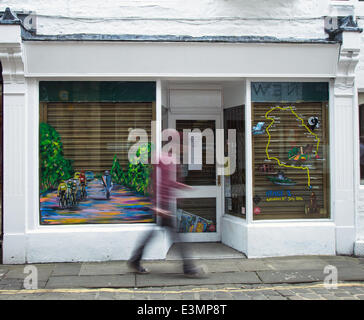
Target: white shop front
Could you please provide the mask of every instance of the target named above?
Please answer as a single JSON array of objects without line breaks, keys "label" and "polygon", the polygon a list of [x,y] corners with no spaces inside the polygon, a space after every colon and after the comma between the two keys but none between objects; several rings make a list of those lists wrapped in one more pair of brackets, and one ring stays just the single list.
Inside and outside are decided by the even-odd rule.
[{"label": "white shop front", "polygon": [[[353,126],[355,98],[353,85],[346,81],[349,75],[340,63],[343,56],[354,49],[349,41],[342,44],[335,41],[303,41],[281,42],[235,38],[208,41],[201,39],[180,40],[114,39],[110,41],[97,40],[23,36],[20,24],[1,25],[0,47],[4,84],[4,150],[3,263],[127,260],[137,240],[145,230],[154,226],[155,218],[147,209],[149,204],[147,183],[148,169],[127,162],[129,130],[141,128],[146,130],[148,138],[158,154],[165,144],[163,130],[169,128],[182,132],[187,129],[213,132],[214,141],[195,134],[193,141],[202,145],[202,164],[182,164],[181,179],[194,188],[178,193],[174,205],[181,218],[180,226],[184,241],[199,242],[221,242],[251,257],[315,254],[352,254],[355,240],[356,191],[353,180],[356,130]],[[88,181],[88,197],[74,206],[60,207],[58,186],[83,170]],[[149,259],[164,259],[172,243],[161,228],[145,256]],[[103,198],[102,174],[109,169],[114,180],[109,201]],[[226,174],[230,169],[217,167],[216,158],[228,157],[230,147],[236,147],[236,157],[229,162],[234,174]],[[213,148],[215,163],[206,163],[206,153]],[[235,132],[236,140],[229,140],[229,129]]]}]

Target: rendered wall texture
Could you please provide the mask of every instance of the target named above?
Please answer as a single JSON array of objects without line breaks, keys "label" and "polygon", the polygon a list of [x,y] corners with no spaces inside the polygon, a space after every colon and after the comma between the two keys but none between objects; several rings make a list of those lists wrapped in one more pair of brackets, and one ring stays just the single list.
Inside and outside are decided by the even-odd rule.
[{"label": "rendered wall texture", "polygon": [[273,36],[281,38],[304,38],[321,39],[326,38],[324,31],[324,16],[329,14],[329,0],[216,0],[129,0],[118,2],[111,0],[102,0],[91,1],[81,0],[77,1],[67,0],[52,1],[44,0],[8,0],[0,6],[0,10],[10,7],[14,11],[34,11],[37,16],[37,34],[73,34],[77,33],[100,34],[133,34],[156,35],[161,34],[199,36],[248,36]]}]

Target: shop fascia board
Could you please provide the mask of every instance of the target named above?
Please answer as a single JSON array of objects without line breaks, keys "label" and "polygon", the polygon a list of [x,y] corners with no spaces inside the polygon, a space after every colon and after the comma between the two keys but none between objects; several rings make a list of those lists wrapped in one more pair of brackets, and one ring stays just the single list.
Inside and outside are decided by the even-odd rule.
[{"label": "shop fascia board", "polygon": [[339,43],[314,44],[310,43],[304,44],[240,43],[182,43],[110,42],[42,42],[28,41],[23,43],[26,59],[25,73],[26,77],[63,78],[103,78],[113,77],[155,79],[170,78],[216,78],[273,77],[285,77],[289,78],[308,77],[334,77],[336,73],[336,63],[339,52]]}]

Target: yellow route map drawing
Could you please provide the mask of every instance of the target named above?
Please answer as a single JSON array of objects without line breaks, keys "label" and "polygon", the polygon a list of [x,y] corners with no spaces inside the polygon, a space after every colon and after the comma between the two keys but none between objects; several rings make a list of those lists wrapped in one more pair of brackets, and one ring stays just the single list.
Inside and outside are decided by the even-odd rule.
[{"label": "yellow route map drawing", "polygon": [[268,149],[270,144],[271,136],[269,132],[269,128],[274,124],[275,120],[274,118],[268,116],[270,112],[274,111],[274,110],[278,109],[283,111],[290,110],[295,117],[300,120],[302,125],[310,134],[314,136],[317,142],[316,151],[316,156],[318,155],[318,151],[320,140],[316,134],[311,131],[309,127],[306,126],[303,119],[299,117],[293,109],[292,106],[286,107],[281,107],[277,106],[266,112],[265,117],[267,120],[271,120],[271,122],[268,127],[267,125],[266,131],[268,135],[268,142],[265,149],[268,161],[269,160],[276,160],[279,166],[288,168],[292,168],[304,170],[307,172],[308,181],[308,185],[309,189],[311,187],[310,180],[310,174],[309,169],[307,166],[299,165],[301,166],[287,165],[285,163],[281,163],[281,162],[278,158],[269,156]]}]

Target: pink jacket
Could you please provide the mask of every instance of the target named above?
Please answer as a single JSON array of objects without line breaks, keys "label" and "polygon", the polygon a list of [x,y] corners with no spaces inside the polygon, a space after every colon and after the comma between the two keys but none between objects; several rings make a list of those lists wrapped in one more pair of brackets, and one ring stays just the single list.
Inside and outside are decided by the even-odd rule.
[{"label": "pink jacket", "polygon": [[[171,162],[171,158],[166,154],[162,154],[159,158],[158,164],[155,164],[153,168],[153,173],[152,177],[153,181],[153,204],[154,204],[156,213],[162,215],[171,215],[170,208],[170,203],[174,200],[175,196],[175,190],[189,188],[189,186],[182,183],[175,181],[178,173],[178,166],[175,160]],[[172,163],[167,164],[168,161]]]}]

